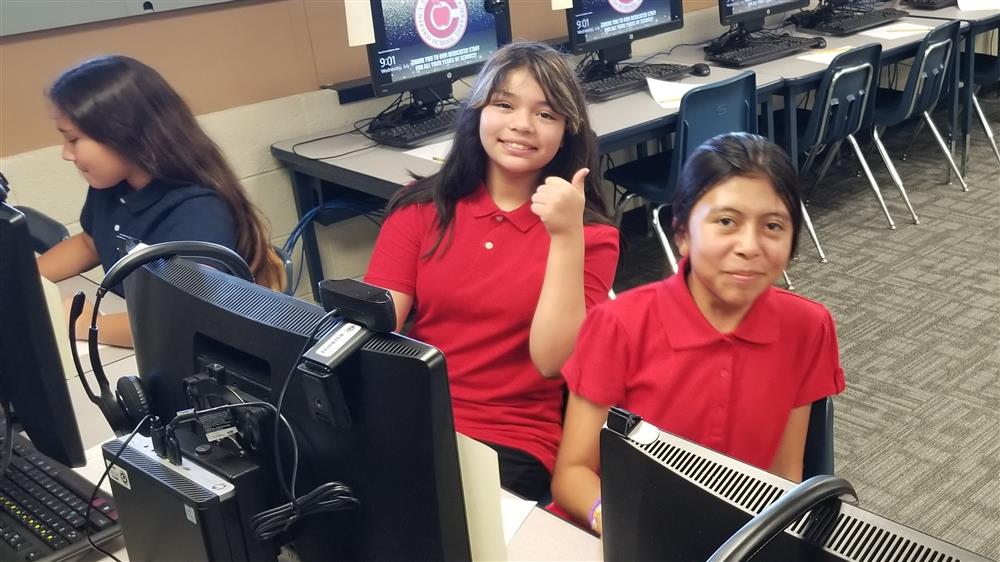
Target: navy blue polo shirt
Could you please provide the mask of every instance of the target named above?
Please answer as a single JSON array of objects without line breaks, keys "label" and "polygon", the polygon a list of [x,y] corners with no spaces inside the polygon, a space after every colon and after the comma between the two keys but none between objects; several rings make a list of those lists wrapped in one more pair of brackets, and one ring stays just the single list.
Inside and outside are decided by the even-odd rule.
[{"label": "navy blue polo shirt", "polygon": [[235,250],[237,238],[235,222],[227,203],[212,189],[195,185],[178,185],[155,180],[137,191],[124,181],[113,187],[105,189],[89,189],[80,219],[82,228],[93,240],[105,273],[119,258],[117,250],[117,234],[123,233],[147,244],[175,241],[197,240],[216,243]]}]

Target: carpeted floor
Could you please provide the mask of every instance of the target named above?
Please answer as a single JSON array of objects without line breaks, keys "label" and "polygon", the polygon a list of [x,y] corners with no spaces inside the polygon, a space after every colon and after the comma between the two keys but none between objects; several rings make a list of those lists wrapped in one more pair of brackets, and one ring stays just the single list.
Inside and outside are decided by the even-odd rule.
[{"label": "carpeted floor", "polygon": [[[885,140],[921,222],[915,226],[875,151],[867,155],[898,229],[890,231],[874,196],[853,158],[845,158],[811,194],[809,210],[830,263],[820,264],[811,241],[803,231],[799,254],[788,270],[797,292],[826,304],[837,322],[842,361],[849,388],[835,400],[836,471],[855,485],[863,507],[986,556],[1000,560],[1000,226],[1000,168],[976,122],[967,179],[970,192],[962,192],[957,179],[945,185],[946,162],[926,128],[905,163],[900,155],[910,136],[909,126],[887,133]],[[626,221],[624,251],[615,288],[619,291],[663,277],[665,260],[655,238],[643,236]],[[981,96],[983,109],[1000,139],[1000,100],[993,93]],[[942,130],[946,119],[942,113],[936,121]]]}]

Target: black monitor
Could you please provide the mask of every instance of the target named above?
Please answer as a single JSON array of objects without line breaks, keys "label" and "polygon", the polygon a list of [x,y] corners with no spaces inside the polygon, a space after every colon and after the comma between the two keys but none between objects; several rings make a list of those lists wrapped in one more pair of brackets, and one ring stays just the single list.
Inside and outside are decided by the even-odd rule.
[{"label": "black monitor", "polygon": [[414,2],[394,0],[371,0],[375,42],[367,46],[370,72],[376,95],[381,96],[411,92],[412,103],[379,120],[389,125],[418,120],[435,111],[438,106],[452,95],[452,82],[460,77],[474,74],[491,54],[510,40],[510,24],[507,0],[418,0]]},{"label": "black monitor", "polygon": [[[728,540],[749,523],[754,532],[734,537],[747,549],[763,544],[751,560],[795,562],[952,560],[966,562],[989,562],[986,558],[897,523],[833,497],[810,506],[784,501],[802,498],[801,492],[823,476],[797,486],[792,482],[666,432],[631,414],[613,408],[600,437],[604,559],[608,562],[658,560],[691,561],[746,559],[713,557]],[[790,525],[771,528],[755,525],[783,512]]]},{"label": "black monitor", "polygon": [[683,13],[682,0],[574,0],[571,8],[566,11],[569,41],[572,51],[577,54],[597,51],[599,60],[605,65],[608,74],[613,73],[613,66],[631,56],[631,41],[683,28]]},{"label": "black monitor", "polygon": [[[44,294],[30,236],[24,215],[3,202],[3,192],[0,186],[0,400],[14,409],[14,416],[38,450],[57,461],[72,467],[85,465],[84,450],[70,398],[62,359],[56,337],[68,337],[66,330],[53,325]],[[56,313],[60,321],[63,314]]]},{"label": "black monitor", "polygon": [[765,17],[794,9],[809,7],[810,0],[719,0],[720,22],[724,25],[734,25],[741,24],[749,31],[757,31],[763,28]]},{"label": "black monitor", "polygon": [[[438,349],[396,334],[376,335],[342,362],[328,379],[315,379],[295,370],[311,329],[326,312],[320,307],[233,277],[207,267],[176,258],[154,262],[134,272],[125,282],[138,367],[149,394],[152,412],[167,420],[189,405],[184,381],[195,374],[207,375],[251,399],[277,404],[285,379],[293,372],[281,409],[296,433],[300,459],[298,495],[329,481],[344,482],[361,502],[357,509],[310,515],[292,527],[293,539],[300,560],[455,560],[471,558],[445,360]],[[261,467],[274,467],[273,448],[268,446],[252,452]],[[349,418],[324,410],[317,402],[335,403],[339,394]],[[287,502],[276,479],[270,487],[272,505]],[[282,448],[286,479],[291,474],[289,449]]]}]

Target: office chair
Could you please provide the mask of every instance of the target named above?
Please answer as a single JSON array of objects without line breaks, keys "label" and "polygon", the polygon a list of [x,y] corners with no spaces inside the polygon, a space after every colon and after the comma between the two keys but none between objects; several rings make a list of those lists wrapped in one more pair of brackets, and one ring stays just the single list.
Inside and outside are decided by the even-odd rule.
[{"label": "office chair", "polygon": [[[852,146],[871,188],[874,192],[891,229],[896,227],[884,201],[881,192],[856,140],[855,134],[870,125],[881,52],[881,44],[870,44],[851,49],[836,56],[824,72],[816,92],[815,102],[812,109],[802,109],[786,108],[780,111],[795,110],[801,112],[798,131],[788,131],[784,134],[797,134],[798,146],[796,158],[805,154],[806,158],[800,172],[803,177],[810,171],[818,155],[824,151],[826,155],[820,167],[815,185],[820,184],[834,158],[845,140]],[[806,214],[804,222],[823,263],[826,259],[812,224]]]},{"label": "office chair", "polygon": [[834,475],[834,452],[833,423],[834,407],[832,397],[827,397],[816,401],[812,403],[803,459],[803,480],[820,474]]},{"label": "office chair", "polygon": [[616,222],[620,224],[624,206],[631,199],[639,197],[650,204],[652,226],[666,254],[673,272],[677,273],[677,260],[660,219],[660,212],[671,204],[682,166],[689,155],[703,142],[717,135],[732,132],[757,132],[756,102],[756,78],[753,72],[747,71],[737,76],[711,84],[700,86],[685,93],[681,100],[672,149],[635,160],[607,170],[603,177],[624,191],[616,203],[615,212]]},{"label": "office chair", "polygon": [[989,143],[996,158],[1000,163],[1000,152],[996,143],[993,132],[980,106],[977,94],[981,87],[1000,82],[1000,56],[979,53],[975,53],[974,66],[972,103],[978,117],[987,137]]},{"label": "office chair", "polygon": [[295,281],[294,276],[294,265],[290,254],[280,247],[272,245],[272,249],[282,262],[285,273],[286,281],[286,285],[283,292],[288,295],[294,296],[294,285]]},{"label": "office chair", "polygon": [[[919,220],[907,196],[901,179],[881,139],[886,129],[911,119],[922,117],[921,126],[926,123],[951,167],[961,183],[965,192],[968,188],[944,140],[933,122],[931,115],[946,88],[959,43],[960,22],[956,20],[938,26],[926,35],[918,48],[903,90],[880,88],[876,94],[873,121],[873,140],[884,163],[893,181],[900,192],[912,216],[914,224],[919,224]],[[919,133],[922,127],[917,127],[914,136]]]},{"label": "office chair", "polygon": [[17,210],[24,214],[29,232],[33,245],[33,250],[37,253],[42,254],[63,240],[69,238],[69,232],[63,224],[39,211],[29,207],[17,206]]}]

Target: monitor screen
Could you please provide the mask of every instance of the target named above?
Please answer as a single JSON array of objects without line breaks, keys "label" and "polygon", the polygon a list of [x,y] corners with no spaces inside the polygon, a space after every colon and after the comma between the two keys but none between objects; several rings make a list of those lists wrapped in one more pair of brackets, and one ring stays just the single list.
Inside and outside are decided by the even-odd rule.
[{"label": "monitor screen", "polygon": [[[287,377],[291,376],[281,408],[295,432],[299,453],[298,496],[332,480],[348,485],[361,503],[356,509],[311,515],[296,523],[294,541],[299,560],[467,560],[471,557],[447,373],[443,354],[431,346],[394,334],[378,334],[334,368],[333,375],[319,378],[296,366],[314,324],[325,315],[323,308],[185,260],[160,260],[134,272],[125,282],[139,374],[147,388],[152,412],[168,420],[178,411],[191,406],[185,389],[194,375],[215,377],[218,384],[276,406]],[[252,453],[260,466],[274,466],[273,448],[268,446]],[[275,504],[287,501],[277,481],[269,489]],[[291,454],[281,455],[289,468]],[[217,399],[233,400],[225,393]]]},{"label": "monitor screen", "polygon": [[[16,418],[36,448],[46,455],[68,466],[82,466],[85,461],[84,451],[69,393],[62,357],[56,338],[68,338],[68,324],[54,324],[45,298],[25,217],[17,210],[0,202],[0,398],[10,402],[16,414]],[[55,316],[61,320],[62,312],[57,312]]]},{"label": "monitor screen", "polygon": [[375,41],[368,46],[370,72],[377,95],[393,94],[439,82],[450,82],[455,78],[475,73],[481,64],[501,45],[509,41],[509,17],[505,2],[488,2],[495,14],[487,10],[487,2],[483,0],[417,0],[413,3],[396,0],[371,0]]},{"label": "monitor screen", "polygon": [[572,9],[567,10],[568,31],[571,47],[575,53],[591,51],[615,44],[624,43],[681,28],[683,24],[683,12],[681,0],[574,0]]},{"label": "monitor screen", "polygon": [[789,10],[807,7],[811,0],[719,0],[720,22],[724,25],[734,24],[755,19],[762,19],[767,16]]}]

